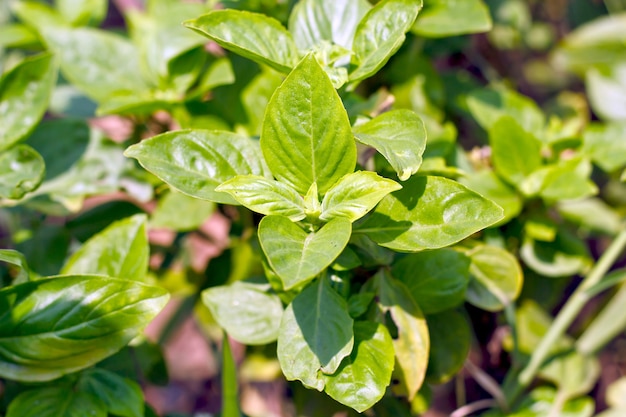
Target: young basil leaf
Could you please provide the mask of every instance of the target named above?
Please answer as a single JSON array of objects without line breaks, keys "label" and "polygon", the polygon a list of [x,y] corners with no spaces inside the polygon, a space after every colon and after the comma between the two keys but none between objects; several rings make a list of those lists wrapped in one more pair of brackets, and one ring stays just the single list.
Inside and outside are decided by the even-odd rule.
[{"label": "young basil leaf", "polygon": [[369,216],[355,226],[355,233],[364,233],[378,244],[395,250],[416,252],[425,249],[435,249],[451,245],[484,228],[489,226],[502,219],[503,213],[500,207],[456,182],[445,178],[428,176],[424,177],[414,177],[405,182],[402,189],[386,196]]},{"label": "young basil leaf", "polygon": [[216,192],[225,192],[229,194],[242,205],[253,211],[266,215],[278,215],[286,217],[295,222],[304,219],[306,216],[303,198],[294,189],[287,185],[277,181],[258,176],[248,175],[239,175],[222,184],[216,188]]},{"label": "young basil leaf", "polygon": [[0,153],[0,199],[7,199],[18,200],[25,196],[28,192],[34,191],[43,181],[45,174],[45,163],[43,157],[30,146],[20,144]]},{"label": "young basil leaf", "polygon": [[226,193],[215,192],[215,187],[237,175],[252,175],[269,176],[268,169],[259,152],[258,142],[227,131],[181,130],[162,134],[129,147],[124,154],[137,159],[142,166],[178,190],[193,197],[228,204],[237,204],[236,200]]},{"label": "young basil leaf", "polygon": [[291,35],[277,20],[262,14],[236,10],[215,10],[198,18],[184,22],[185,26],[213,40],[223,47],[256,62],[266,64],[280,72],[287,73],[296,65],[299,59],[299,52]]},{"label": "young basil leaf", "polygon": [[425,0],[424,8],[420,13],[413,27],[412,32],[420,36],[436,38],[484,32],[489,31],[492,27],[492,21],[489,9],[485,3],[481,0],[466,0],[459,2],[451,2],[447,0]]},{"label": "young basil leaf", "polygon": [[367,122],[354,128],[353,132],[358,141],[366,145],[373,147],[383,155],[397,173],[399,180],[404,181],[417,172],[422,164],[422,156],[426,147],[426,131],[423,123],[419,116],[410,110],[401,109],[386,112]]},{"label": "young basil leaf", "polygon": [[360,22],[356,29],[353,44],[353,49],[359,62],[358,66],[349,75],[350,81],[359,81],[376,73],[400,47],[404,41],[406,32],[411,28],[422,6],[422,0],[383,0],[368,12]]},{"label": "young basil leaf", "polygon": [[314,282],[297,295],[284,312],[280,326],[278,337],[277,354],[283,373],[288,380],[300,380],[304,385],[321,391],[324,387],[325,379],[320,374],[320,370],[330,375],[338,369],[342,361],[353,349],[354,342],[353,327],[353,321],[349,314],[346,301],[334,290],[330,286],[327,279],[323,278]]},{"label": "young basil leaf", "polygon": [[393,278],[387,271],[383,270],[376,275],[378,291],[378,301],[382,310],[389,313],[397,329],[398,335],[393,340],[395,355],[397,366],[395,373],[410,400],[414,398],[423,383],[428,363],[430,344],[427,325],[421,310],[407,287],[401,282]]},{"label": "young basil leaf", "polygon": [[344,218],[335,218],[315,232],[308,233],[284,216],[267,216],[262,219],[259,225],[258,235],[261,246],[272,268],[281,279],[284,290],[289,290],[312,279],[330,265],[341,253],[347,244],[351,234],[351,222]]},{"label": "young basil leaf", "polygon": [[264,157],[276,179],[289,185],[302,195],[308,191],[312,183],[316,182],[321,196],[343,176],[354,171],[356,163],[356,149],[348,116],[340,98],[332,85],[330,80],[313,55],[307,55],[289,75],[273,95],[267,107],[260,142]]},{"label": "young basil leaf", "polygon": [[331,188],[327,192],[322,202],[320,219],[326,221],[338,217],[343,217],[353,222],[364,216],[367,213],[383,198],[388,194],[402,188],[399,184],[394,181],[378,176],[375,172],[361,171],[346,175],[342,178]]},{"label": "young basil leaf", "polygon": [[149,248],[146,227],[146,215],[139,214],[113,223],[104,230],[92,237],[68,259],[60,273],[67,275],[74,275],[97,274],[131,280],[144,281],[148,268]]},{"label": "young basil leaf", "polygon": [[472,339],[472,335],[470,327],[464,316],[460,313],[454,310],[449,310],[436,314],[427,316],[426,318],[431,345],[426,376],[427,381],[434,384],[441,384],[451,379],[454,375],[458,373],[463,366],[470,350],[470,344]]},{"label": "young basil leaf", "polygon": [[57,386],[59,387],[44,387],[27,390],[19,394],[9,405],[7,412],[6,417],[83,417],[88,415],[90,417],[107,417],[107,407],[105,403],[91,394],[79,391],[74,391],[67,387]]},{"label": "young basil leaf", "polygon": [[362,412],[370,408],[383,397],[390,382],[394,363],[394,351],[391,337],[386,327],[378,323],[361,321],[354,323],[354,348],[349,357],[345,358],[336,372],[331,375],[322,375],[325,382],[325,392],[335,400],[356,410]]},{"label": "young basil leaf", "polygon": [[90,366],[115,353],[133,339],[165,305],[169,297],[166,291],[161,288],[147,286],[133,281],[97,276],[62,276],[23,283],[0,290],[0,311],[4,312],[0,317],[0,331],[3,336],[0,340],[0,376],[19,381],[47,381]]},{"label": "young basil leaf", "polygon": [[297,46],[301,50],[311,50],[318,46],[324,41],[339,45],[348,50],[352,49],[352,44],[357,25],[366,13],[371,9],[371,5],[365,0],[347,1],[323,0],[302,0],[295,5],[290,15],[288,26]]},{"label": "young basil leaf", "polygon": [[210,288],[202,292],[202,301],[210,310],[217,323],[232,337],[239,342],[249,345],[260,345],[270,343],[276,340],[283,311],[282,303],[277,295],[269,294],[257,285],[239,281],[229,285]]},{"label": "young basil leaf", "polygon": [[115,373],[103,369],[93,368],[82,372],[77,385],[78,392],[82,392],[90,394],[99,399],[105,403],[109,413],[122,417],[144,417],[144,395],[138,383],[130,379],[121,377]]},{"label": "young basil leaf", "polygon": [[0,150],[5,149],[27,136],[40,120],[48,106],[48,102],[57,77],[57,67],[51,54],[46,53],[25,59],[20,63],[0,78],[0,120]]}]

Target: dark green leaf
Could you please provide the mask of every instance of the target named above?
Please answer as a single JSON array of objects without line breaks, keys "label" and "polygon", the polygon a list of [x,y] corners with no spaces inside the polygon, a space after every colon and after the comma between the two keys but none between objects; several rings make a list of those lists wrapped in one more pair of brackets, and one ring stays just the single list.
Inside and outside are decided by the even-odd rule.
[{"label": "dark green leaf", "polygon": [[425,0],[424,8],[419,15],[412,30],[416,34],[421,36],[437,38],[458,35],[484,32],[489,31],[492,27],[491,15],[488,8],[482,0]]},{"label": "dark green leaf", "polygon": [[97,368],[93,368],[83,372],[80,377],[77,387],[78,391],[90,394],[99,399],[105,403],[109,413],[122,417],[144,417],[144,397],[141,388],[137,382],[120,376],[112,372]]},{"label": "dark green leaf", "polygon": [[22,381],[46,381],[90,366],[117,351],[133,339],[164,306],[168,298],[167,292],[160,288],[147,286],[134,281],[94,276],[64,276],[24,283],[0,290],[0,335],[0,375],[6,378]]},{"label": "dark green leaf", "polygon": [[74,391],[65,387],[44,387],[25,391],[18,395],[10,404],[7,411],[6,417],[107,417],[107,408],[104,402],[86,392]]},{"label": "dark green leaf", "polygon": [[39,186],[43,179],[45,174],[45,164],[42,156],[29,146],[20,144],[0,152],[0,199],[8,199],[19,200],[26,194],[34,190]]},{"label": "dark green leaf", "polygon": [[353,351],[354,337],[352,327],[353,321],[348,312],[346,301],[333,290],[326,279],[322,278],[307,286],[291,303],[284,312],[279,331],[278,339],[277,354],[284,374],[288,380],[300,380],[305,386],[319,390],[324,388],[325,380],[319,373],[333,374],[339,368],[341,361]]},{"label": "dark green leaf", "polygon": [[502,209],[495,204],[454,181],[439,177],[414,177],[404,183],[402,189],[386,196],[364,221],[355,226],[355,232],[364,233],[380,245],[399,251],[416,251],[439,248],[453,244],[478,231],[493,224],[502,218]]},{"label": "dark green leaf", "polygon": [[428,359],[428,366],[426,377],[429,382],[436,384],[440,384],[449,380],[463,367],[471,346],[472,336],[470,327],[465,317],[460,313],[454,310],[449,310],[444,312],[426,317],[431,344],[430,355]]}]

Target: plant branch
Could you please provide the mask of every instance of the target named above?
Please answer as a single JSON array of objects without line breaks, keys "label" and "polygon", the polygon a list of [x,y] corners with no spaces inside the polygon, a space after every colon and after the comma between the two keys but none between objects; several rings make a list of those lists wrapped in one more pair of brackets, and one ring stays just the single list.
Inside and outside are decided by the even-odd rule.
[{"label": "plant branch", "polygon": [[491,408],[497,405],[497,401],[490,399],[485,399],[468,404],[461,407],[456,410],[450,414],[450,417],[463,417],[468,416],[479,410]]}]

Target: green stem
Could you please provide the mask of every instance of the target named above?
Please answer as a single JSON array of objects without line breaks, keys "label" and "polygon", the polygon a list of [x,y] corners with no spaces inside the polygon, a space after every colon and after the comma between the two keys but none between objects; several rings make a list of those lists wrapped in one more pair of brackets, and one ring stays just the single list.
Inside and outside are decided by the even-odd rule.
[{"label": "green stem", "polygon": [[537,373],[548,357],[552,348],[578,315],[589,299],[588,289],[599,282],[608,271],[618,258],[626,246],[626,229],[623,229],[614,240],[592,269],[572,295],[558,314],[548,331],[541,340],[532,355],[529,362],[507,391],[509,404],[513,403],[522,391],[530,385]]}]

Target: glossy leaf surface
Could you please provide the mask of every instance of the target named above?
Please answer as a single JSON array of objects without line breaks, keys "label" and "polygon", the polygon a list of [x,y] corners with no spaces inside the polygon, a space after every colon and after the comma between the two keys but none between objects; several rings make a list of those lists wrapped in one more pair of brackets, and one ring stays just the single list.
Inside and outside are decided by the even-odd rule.
[{"label": "glossy leaf surface", "polygon": [[334,290],[330,286],[326,279],[319,279],[304,289],[289,305],[284,313],[279,330],[277,352],[279,361],[284,374],[288,380],[300,380],[305,386],[319,390],[324,389],[325,379],[319,375],[320,371],[324,373],[331,374],[338,370],[343,359],[352,353],[354,342],[353,321],[348,312],[346,301]]},{"label": "glossy leaf surface", "polygon": [[109,413],[122,417],[144,417],[144,396],[140,386],[137,382],[120,376],[104,369],[93,368],[83,372],[77,385],[78,391],[90,394],[99,399],[105,403]]},{"label": "glossy leaf surface", "polygon": [[77,392],[72,390],[67,387],[47,387],[27,390],[18,395],[10,404],[6,416],[9,417],[107,417],[107,408],[105,403],[92,395],[84,392]]},{"label": "glossy leaf surface", "polygon": [[369,216],[355,227],[355,232],[364,233],[380,245],[399,251],[416,251],[440,248],[457,242],[483,228],[488,227],[502,218],[502,209],[495,204],[454,181],[440,177],[414,177],[404,183],[402,189],[386,196]]},{"label": "glossy leaf surface", "polygon": [[133,281],[95,276],[65,276],[24,283],[0,290],[0,311],[4,312],[0,317],[0,332],[3,336],[0,340],[0,376],[21,381],[46,381],[90,366],[119,350],[135,337],[164,306],[168,298],[166,291],[160,288],[147,286]]},{"label": "glossy leaf surface", "polygon": [[302,195],[306,194],[312,184],[316,183],[319,191],[322,195],[343,176],[354,171],[356,163],[356,149],[349,120],[343,105],[330,80],[313,55],[307,55],[289,75],[273,95],[266,109],[261,138],[261,146],[265,159],[276,179],[292,187]]},{"label": "glossy leaf surface", "polygon": [[12,199],[16,200],[21,198],[38,187],[44,178],[45,172],[45,163],[41,155],[29,146],[20,144],[0,152],[0,199]]},{"label": "glossy leaf surface", "polygon": [[279,216],[267,216],[260,221],[258,234],[261,246],[270,264],[283,283],[283,288],[287,290],[295,287],[313,278],[329,266],[341,253],[347,244],[351,234],[351,222],[344,218],[335,218],[326,224],[316,232],[308,233],[285,217]]},{"label": "glossy leaf surface", "polygon": [[492,170],[483,170],[458,179],[459,181],[470,189],[491,200],[504,209],[504,218],[495,225],[506,224],[520,213],[523,207],[522,198],[515,188],[505,182]]}]

